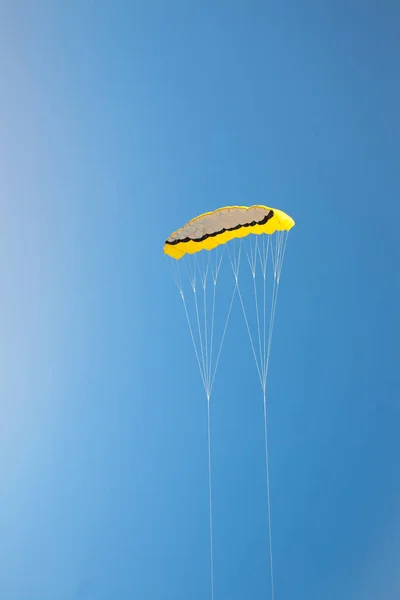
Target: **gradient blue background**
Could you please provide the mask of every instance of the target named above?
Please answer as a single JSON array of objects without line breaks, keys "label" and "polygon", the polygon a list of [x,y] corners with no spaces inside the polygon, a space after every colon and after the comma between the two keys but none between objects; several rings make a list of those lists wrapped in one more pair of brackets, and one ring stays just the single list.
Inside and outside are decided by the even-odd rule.
[{"label": "gradient blue background", "polygon": [[[181,306],[161,249],[167,235],[194,215],[230,203],[264,203],[282,208],[296,219],[284,263],[270,371],[270,447],[276,598],[304,600],[394,600],[400,596],[399,230],[400,88],[399,5],[388,0],[164,2],[47,1],[2,3],[0,17],[0,599],[4,600],[193,600],[210,598],[209,576],[206,405]],[[236,304],[212,400],[216,599],[269,598],[261,392],[240,312]]]}]

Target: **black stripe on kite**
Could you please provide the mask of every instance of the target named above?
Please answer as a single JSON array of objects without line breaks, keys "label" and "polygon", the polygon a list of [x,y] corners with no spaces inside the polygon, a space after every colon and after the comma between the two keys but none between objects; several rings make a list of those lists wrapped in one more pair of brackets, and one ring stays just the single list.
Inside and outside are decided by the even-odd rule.
[{"label": "black stripe on kite", "polygon": [[268,214],[260,221],[254,221],[247,223],[237,225],[231,228],[222,228],[221,230],[214,232],[205,234],[199,238],[191,238],[189,237],[178,239],[171,241],[166,240],[165,244],[174,245],[181,243],[185,243],[190,241],[197,242],[202,242],[211,237],[215,237],[228,231],[233,231],[238,230],[245,227],[252,227],[256,225],[262,225],[266,224],[269,220],[273,218],[274,213],[271,209]]}]

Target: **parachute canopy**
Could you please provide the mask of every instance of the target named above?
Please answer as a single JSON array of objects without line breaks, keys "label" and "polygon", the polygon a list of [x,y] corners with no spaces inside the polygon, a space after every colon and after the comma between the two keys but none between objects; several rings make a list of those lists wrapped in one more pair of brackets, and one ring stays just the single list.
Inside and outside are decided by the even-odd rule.
[{"label": "parachute canopy", "polygon": [[193,254],[202,250],[211,250],[236,238],[242,238],[252,234],[272,234],[278,231],[289,231],[295,224],[294,220],[282,211],[261,205],[254,205],[249,207],[243,206],[226,206],[211,212],[205,213],[191,220],[183,227],[170,235],[164,246],[164,253],[177,260],[181,258],[186,254]]}]

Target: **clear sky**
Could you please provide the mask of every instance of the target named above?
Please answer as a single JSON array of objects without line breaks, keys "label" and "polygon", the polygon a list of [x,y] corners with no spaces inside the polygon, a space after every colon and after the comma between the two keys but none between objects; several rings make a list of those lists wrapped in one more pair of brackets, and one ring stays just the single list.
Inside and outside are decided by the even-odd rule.
[{"label": "clear sky", "polygon": [[[0,11],[0,526],[0,596],[1,600],[207,600],[210,596],[209,574],[206,404],[180,302],[162,251],[164,238],[196,214],[227,204],[265,204],[283,209],[297,221],[289,237],[281,284],[269,381],[270,457],[276,600],[394,600],[400,596],[400,504],[399,233],[400,85],[399,4],[394,1],[318,0],[187,2],[85,0],[21,2],[3,2]],[[212,399],[214,505],[215,599],[270,599],[269,590],[261,392],[240,312],[236,303]]]}]

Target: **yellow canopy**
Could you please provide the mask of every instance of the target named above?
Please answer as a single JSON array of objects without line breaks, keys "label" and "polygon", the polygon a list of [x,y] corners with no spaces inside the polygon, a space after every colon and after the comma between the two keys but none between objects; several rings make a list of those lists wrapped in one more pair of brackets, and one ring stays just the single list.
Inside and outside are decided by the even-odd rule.
[{"label": "yellow canopy", "polygon": [[164,253],[179,261],[186,253],[193,254],[202,250],[211,250],[233,239],[245,237],[251,234],[272,234],[278,231],[288,231],[294,226],[295,222],[290,216],[279,210],[260,205],[254,205],[249,207],[243,206],[227,206],[198,216],[188,222],[180,229],[170,235],[164,246]]}]

